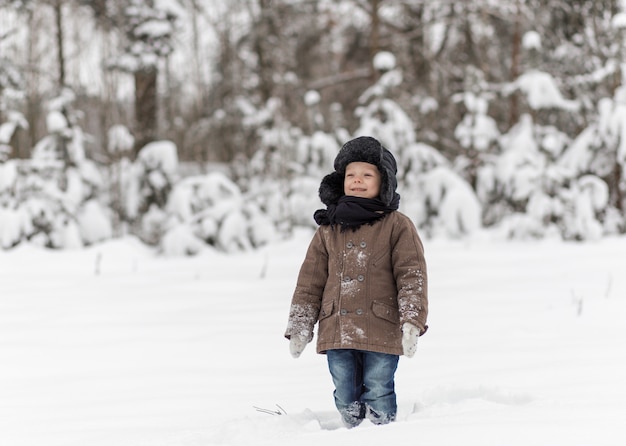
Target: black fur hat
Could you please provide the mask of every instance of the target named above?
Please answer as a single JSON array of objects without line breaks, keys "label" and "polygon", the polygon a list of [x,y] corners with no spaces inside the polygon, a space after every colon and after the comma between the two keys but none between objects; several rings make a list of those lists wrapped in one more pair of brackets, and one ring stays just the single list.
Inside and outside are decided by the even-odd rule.
[{"label": "black fur hat", "polygon": [[319,190],[320,199],[326,205],[337,204],[338,200],[344,195],[344,178],[347,165],[353,162],[364,162],[375,165],[381,174],[381,185],[379,198],[387,207],[393,201],[397,185],[396,175],[397,171],[397,164],[393,155],[375,138],[363,136],[351,140],[345,143],[336,157],[334,163],[335,172],[325,176],[322,181]]}]

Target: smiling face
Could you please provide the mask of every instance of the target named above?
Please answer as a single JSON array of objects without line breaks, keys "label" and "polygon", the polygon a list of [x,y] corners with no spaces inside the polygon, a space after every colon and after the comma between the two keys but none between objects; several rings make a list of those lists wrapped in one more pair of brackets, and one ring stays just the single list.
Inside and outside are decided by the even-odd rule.
[{"label": "smiling face", "polygon": [[381,184],[381,176],[379,170],[375,165],[363,162],[352,162],[347,165],[344,180],[344,192],[346,196],[352,196],[364,198],[376,198],[379,196]]}]

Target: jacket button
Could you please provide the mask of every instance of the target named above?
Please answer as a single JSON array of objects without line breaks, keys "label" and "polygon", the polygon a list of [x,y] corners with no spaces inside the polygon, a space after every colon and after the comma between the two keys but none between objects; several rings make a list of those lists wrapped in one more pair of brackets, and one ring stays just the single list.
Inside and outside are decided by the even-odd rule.
[{"label": "jacket button", "polygon": [[348,276],[344,277],[343,281],[346,282],[350,282],[351,280],[352,279]]},{"label": "jacket button", "polygon": [[348,311],[345,309],[341,309],[340,314],[345,316],[346,314],[347,316]]},{"label": "jacket button", "polygon": [[354,244],[352,242],[348,242],[346,245],[347,248],[350,249],[354,247]]},{"label": "jacket button", "polygon": [[360,247],[363,248],[364,248],[368,245],[367,244],[365,241],[361,241],[360,243]]},{"label": "jacket button", "polygon": [[363,282],[364,281],[364,277],[363,275],[359,275],[358,274],[357,279],[359,282]]},{"label": "jacket button", "polygon": [[357,315],[361,315],[363,314],[363,310],[361,309],[357,309],[356,312]]}]

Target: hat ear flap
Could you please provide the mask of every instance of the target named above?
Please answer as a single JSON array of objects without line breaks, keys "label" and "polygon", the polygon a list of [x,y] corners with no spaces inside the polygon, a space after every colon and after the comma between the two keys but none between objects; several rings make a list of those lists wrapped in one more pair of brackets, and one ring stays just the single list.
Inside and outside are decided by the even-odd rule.
[{"label": "hat ear flap", "polygon": [[381,186],[379,195],[381,201],[385,203],[386,206],[390,205],[392,201],[397,187],[397,183],[396,176],[386,168],[383,168],[381,172]]},{"label": "hat ear flap", "polygon": [[390,151],[383,147],[382,162],[379,168],[381,175],[381,183],[380,198],[386,205],[390,205],[394,198],[397,187],[397,179],[396,175],[397,171],[397,164],[394,157]]},{"label": "hat ear flap", "polygon": [[319,196],[322,202],[327,206],[336,204],[344,194],[344,179],[342,175],[336,171],[327,175],[323,178],[319,188]]}]

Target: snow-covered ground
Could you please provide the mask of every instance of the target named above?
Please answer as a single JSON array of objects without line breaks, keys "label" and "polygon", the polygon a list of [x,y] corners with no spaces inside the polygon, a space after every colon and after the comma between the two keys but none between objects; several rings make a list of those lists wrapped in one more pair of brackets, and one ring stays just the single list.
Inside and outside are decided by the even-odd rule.
[{"label": "snow-covered ground", "polygon": [[[397,444],[479,446],[593,446],[626,444],[626,277],[624,273],[626,238],[614,238],[582,244],[549,241],[505,243],[477,237],[469,241],[425,240],[430,286],[430,331],[422,338],[414,359],[401,359],[396,381],[399,404],[398,422],[380,427],[366,422],[352,431],[343,428],[333,405],[332,385],[324,357],[315,354],[311,344],[297,361],[290,356],[283,334],[295,278],[312,232],[303,230],[290,240],[253,253],[226,255],[207,250],[193,258],[162,258],[132,239],[113,241],[83,250],[54,252],[22,244],[12,251],[0,251],[0,444],[4,446],[149,446]],[[275,409],[278,403],[288,415],[274,416],[255,411],[254,406]]]}]

